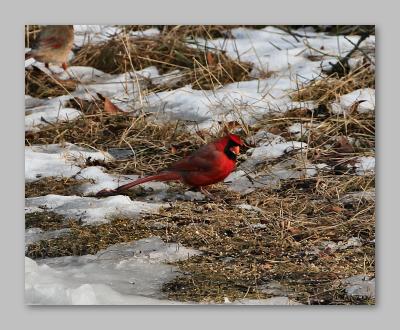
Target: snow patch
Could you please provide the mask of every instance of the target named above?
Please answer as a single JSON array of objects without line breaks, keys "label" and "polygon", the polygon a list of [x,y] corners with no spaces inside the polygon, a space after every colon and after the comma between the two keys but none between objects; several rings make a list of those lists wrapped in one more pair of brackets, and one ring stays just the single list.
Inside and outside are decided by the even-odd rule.
[{"label": "snow patch", "polygon": [[167,204],[140,202],[142,201],[133,201],[127,196],[118,195],[100,199],[92,197],[66,196],[54,195],[50,194],[45,196],[26,198],[25,203],[25,213],[48,210],[53,211],[65,217],[70,218],[78,219],[87,224],[108,222],[111,218],[116,216],[131,217],[135,218],[143,213],[150,213],[157,212],[161,206],[167,207]]},{"label": "snow patch", "polygon": [[174,243],[164,243],[158,236],[128,243],[114,245],[94,255],[61,257],[35,261],[25,257],[25,300],[27,304],[64,305],[115,305],[174,304],[178,302],[166,300],[161,293],[162,284],[173,279],[177,274],[177,268],[164,263],[185,259],[201,253],[195,250],[189,249]]},{"label": "snow patch", "polygon": [[134,31],[130,31],[130,35],[133,37],[143,38],[145,37],[149,38],[150,37],[157,37],[161,34],[160,33],[159,29],[155,28],[148,28],[150,29]]},{"label": "snow patch", "polygon": [[86,159],[107,161],[113,158],[107,153],[82,148],[69,143],[67,143],[63,146],[58,144],[42,145],[29,146],[25,147],[25,180],[28,182],[35,181],[41,178],[55,176],[70,177],[75,175],[82,169],[78,166],[85,164]]},{"label": "snow patch", "polygon": [[[295,38],[291,35],[275,27],[268,26],[262,29],[256,30],[249,28],[239,27],[230,31],[234,38],[218,38],[210,40],[199,38],[189,44],[193,47],[204,49],[205,46],[222,50],[230,57],[235,60],[252,63],[254,68],[251,74],[255,77],[259,77],[268,72],[277,72],[284,74],[293,78],[299,82],[304,83],[312,79],[318,78],[321,73],[321,61],[312,61],[309,59],[310,55],[322,56],[327,59],[332,59],[336,57],[343,57],[353,48],[355,43],[359,40],[360,36],[347,36],[348,41],[344,36],[328,36],[323,33],[316,33],[312,36],[308,33],[302,37]],[[371,36],[362,42],[360,46],[375,45],[375,37]]]},{"label": "snow patch", "polygon": [[49,107],[47,108],[33,113],[25,116],[25,131],[34,131],[38,125],[48,125],[48,124],[73,120],[83,115],[81,111],[73,108],[65,108],[57,109],[53,107]]},{"label": "snow patch", "polygon": [[270,143],[257,147],[250,151],[251,153],[251,158],[257,162],[261,162],[268,159],[274,159],[279,157],[293,150],[300,149],[304,149],[308,146],[306,143],[295,141],[284,142],[284,143],[272,141]]},{"label": "snow patch", "polygon": [[71,231],[69,228],[65,228],[57,230],[47,231],[44,232],[42,229],[38,228],[30,228],[25,231],[25,244],[26,248],[29,245],[41,240],[47,240],[57,238],[63,236],[67,234]]},{"label": "snow patch", "polygon": [[87,44],[93,44],[103,42],[108,40],[112,37],[120,33],[121,32],[121,28],[110,25],[74,25],[74,43],[77,47],[81,47]]},{"label": "snow patch", "polygon": [[[91,166],[93,167],[88,167],[80,171],[76,178],[88,179],[94,181],[94,183],[87,183],[83,184],[80,188],[84,194],[89,194],[96,193],[103,189],[114,189],[122,185],[137,179],[139,177],[136,175],[129,175],[119,176],[111,175],[107,173],[103,172],[103,168],[99,167]],[[162,182],[148,182],[141,185],[144,189],[150,189],[156,193],[162,192],[168,189],[168,185]]]},{"label": "snow patch", "polygon": [[274,81],[266,80],[257,80],[241,82],[229,84],[221,88],[214,91],[196,90],[189,85],[170,91],[149,94],[145,99],[145,106],[144,110],[148,112],[156,113],[166,120],[172,120],[177,119],[191,121],[198,123],[207,123],[207,129],[211,126],[212,122],[216,122],[222,120],[230,121],[242,119],[248,123],[253,123],[262,115],[271,112],[281,112],[292,106],[288,93],[289,87],[286,82],[279,88],[273,85],[277,82],[274,78]]},{"label": "snow patch", "polygon": [[68,80],[72,78],[80,82],[81,83],[86,83],[90,82],[95,81],[101,77],[103,78],[112,76],[92,67],[82,66],[70,66],[58,76],[58,79],[63,80]]},{"label": "snow patch", "polygon": [[357,175],[361,175],[374,174],[375,172],[375,157],[360,157],[357,159],[357,163],[355,164],[356,172]]},{"label": "snow patch", "polygon": [[50,123],[55,123],[59,121],[66,121],[75,119],[83,114],[79,110],[65,107],[67,101],[74,97],[71,95],[66,95],[62,96],[49,99],[44,99],[33,98],[29,96],[25,96],[25,131],[38,131],[38,125],[46,126]]},{"label": "snow patch", "polygon": [[315,176],[318,172],[315,165],[311,164],[306,165],[302,164],[295,160],[287,160],[274,165],[267,171],[260,172],[250,171],[247,175],[244,170],[238,170],[232,173],[223,181],[228,185],[228,189],[244,195],[248,194],[258,188],[271,187],[278,187],[280,180],[295,178],[311,177]]},{"label": "snow patch", "polygon": [[370,276],[360,275],[356,275],[345,279],[341,282],[346,285],[345,291],[348,296],[357,297],[368,297],[375,298],[375,278],[370,279]]},{"label": "snow patch", "polygon": [[360,113],[365,113],[375,111],[375,89],[367,88],[363,89],[359,89],[347,94],[341,96],[339,102],[340,103],[334,102],[331,105],[332,112],[335,114],[341,114],[348,111],[352,106],[356,102],[360,102],[357,107],[357,111]]}]

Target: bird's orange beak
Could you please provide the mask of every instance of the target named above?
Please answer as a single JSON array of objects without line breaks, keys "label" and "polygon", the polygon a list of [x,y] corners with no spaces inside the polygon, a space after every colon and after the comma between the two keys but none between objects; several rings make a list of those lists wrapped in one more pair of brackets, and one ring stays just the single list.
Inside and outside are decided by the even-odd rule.
[{"label": "bird's orange beak", "polygon": [[240,147],[238,146],[234,146],[230,148],[230,152],[231,150],[234,154],[239,155],[240,151]]}]

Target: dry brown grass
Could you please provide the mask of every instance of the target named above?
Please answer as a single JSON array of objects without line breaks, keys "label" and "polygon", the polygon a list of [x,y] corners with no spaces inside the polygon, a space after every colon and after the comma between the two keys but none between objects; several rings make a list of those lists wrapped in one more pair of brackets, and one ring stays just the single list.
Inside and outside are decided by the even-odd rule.
[{"label": "dry brown grass", "polygon": [[90,180],[79,180],[72,178],[51,177],[47,177],[37,181],[25,183],[25,198],[31,197],[44,196],[49,194],[70,195],[80,195],[79,187],[86,182]]},{"label": "dry brown grass", "polygon": [[54,125],[43,126],[40,131],[25,133],[25,145],[63,143],[67,142],[86,147],[92,147],[98,150],[107,151],[112,148],[120,148],[134,151],[134,155],[131,159],[117,160],[109,163],[99,162],[89,162],[88,165],[100,165],[106,167],[110,173],[119,174],[138,174],[143,175],[157,172],[166,167],[173,162],[189,154],[203,144],[217,138],[205,132],[199,135],[190,134],[186,128],[186,123],[181,121],[172,121],[162,124],[155,121],[151,115],[130,116],[124,113],[120,114],[110,114],[102,112],[103,102],[93,102],[77,100],[72,100],[68,106],[80,109],[85,115],[75,121],[58,123]]},{"label": "dry brown grass", "polygon": [[[332,289],[338,280],[355,274],[366,273],[370,275],[374,274],[374,246],[367,243],[374,239],[374,202],[370,201],[344,205],[337,200],[337,196],[360,188],[367,190],[373,187],[373,182],[358,178],[357,184],[352,177],[340,177],[341,183],[337,176],[324,179],[292,180],[293,186],[289,188],[290,182],[286,182],[286,188],[275,191],[261,189],[247,196],[246,202],[261,209],[261,213],[237,210],[231,204],[199,207],[192,210],[181,205],[177,208],[170,209],[165,215],[147,220],[169,224],[162,238],[198,248],[206,254],[177,263],[182,271],[187,274],[166,285],[165,290],[172,298],[181,300],[212,301],[222,302],[224,297],[235,299],[247,297],[259,298],[266,297],[257,288],[270,281],[278,281],[291,290],[289,296],[304,303],[351,303],[340,293],[340,300],[336,299],[337,291],[325,292],[328,288]],[[322,250],[316,255],[307,253],[326,240],[337,242],[346,241],[351,237],[360,237],[366,244],[361,248],[354,248],[341,251]],[[249,225],[258,223],[265,226],[254,230]],[[299,182],[303,188],[299,189]]]},{"label": "dry brown grass", "polygon": [[[40,131],[27,133],[25,139],[27,145],[36,144],[47,144],[68,142],[83,146],[91,146],[106,151],[112,148],[122,148],[134,150],[135,156],[131,159],[98,164],[104,166],[112,173],[129,174],[147,174],[156,172],[187,154],[196,148],[196,142],[201,143],[200,137],[189,134],[185,129],[184,122],[171,122],[161,125],[151,121],[147,116],[129,117],[125,114],[112,115],[103,113],[89,114],[73,122],[67,122],[43,127]],[[87,102],[86,109],[97,111],[97,107],[93,103]],[[97,165],[92,162],[87,165]]]},{"label": "dry brown grass", "polygon": [[[356,111],[345,116],[331,115],[326,107],[321,107],[314,112],[307,109],[301,109],[287,112],[282,116],[273,117],[269,116],[260,121],[257,125],[257,129],[266,129],[289,140],[295,140],[307,143],[308,147],[305,156],[308,161],[315,164],[320,163],[324,163],[332,167],[334,171],[341,172],[345,172],[349,170],[347,165],[353,165],[358,156],[374,156],[375,144],[375,115],[372,113],[361,114]],[[289,131],[289,127],[295,123],[300,123],[308,131],[304,131],[302,135],[297,136]]]},{"label": "dry brown grass", "polygon": [[366,33],[370,34],[375,35],[375,25],[281,25],[275,27],[281,28],[286,31],[291,32],[291,30],[295,29],[311,27],[317,32],[323,32],[332,35],[360,35]]},{"label": "dry brown grass", "polygon": [[36,38],[40,31],[40,25],[25,25],[25,47],[27,48],[31,48],[33,42]]},{"label": "dry brown grass", "polygon": [[72,92],[76,89],[77,83],[76,81],[72,80],[59,81],[56,77],[47,74],[35,67],[30,68],[32,69],[25,70],[25,95],[29,95],[33,97],[40,98],[46,98],[55,97],[68,94]]},{"label": "dry brown grass", "polygon": [[40,212],[34,212],[25,214],[25,229],[34,228],[39,228],[43,230],[55,230],[67,227],[64,217],[61,216],[54,212],[50,211],[44,211]]},{"label": "dry brown grass", "polygon": [[173,29],[156,37],[129,38],[126,34],[101,44],[87,45],[80,49],[73,60],[71,65],[80,65],[91,66],[108,73],[122,73],[134,70],[141,70],[150,66],[156,66],[161,73],[167,73],[177,69],[181,71],[180,75],[181,79],[174,87],[181,87],[190,83],[196,89],[214,89],[228,83],[252,79],[249,75],[252,67],[250,64],[232,60],[222,52],[205,49],[203,50],[189,47],[185,40],[184,34],[179,34]]},{"label": "dry brown grass", "polygon": [[[158,235],[165,241],[178,243],[201,250],[203,255],[176,263],[184,274],[166,285],[163,290],[172,299],[205,302],[222,302],[226,296],[232,300],[242,298],[264,298],[270,296],[261,291],[262,285],[272,281],[279,281],[288,291],[288,296],[304,303],[329,304],[372,303],[365,300],[356,301],[346,297],[338,280],[360,273],[374,275],[374,246],[369,243],[374,237],[374,201],[366,200],[343,205],[337,198],[338,189],[340,196],[360,189],[369,190],[374,184],[365,177],[340,176],[288,181],[278,190],[261,189],[244,198],[216,187],[212,192],[215,196],[221,198],[220,202],[176,202],[171,208],[163,210],[157,215],[148,215],[139,220],[117,219],[108,224],[82,227],[71,221],[69,225],[72,231],[70,235],[47,241],[40,241],[29,246],[27,255],[34,258],[73,255],[94,254],[112,244]],[[345,242],[352,237],[358,237],[363,241],[363,246],[334,251],[324,247],[317,253],[310,253],[325,241]],[[236,206],[242,202],[258,207],[261,211],[243,210]]]},{"label": "dry brown grass", "polygon": [[375,88],[375,75],[371,73],[369,63],[367,63],[362,66],[342,77],[338,78],[336,74],[333,75],[324,79],[316,80],[305,87],[294,92],[291,96],[294,101],[306,101],[311,100],[320,105],[326,105],[331,101],[337,101],[339,96],[349,93],[357,89],[370,87],[371,88]]}]

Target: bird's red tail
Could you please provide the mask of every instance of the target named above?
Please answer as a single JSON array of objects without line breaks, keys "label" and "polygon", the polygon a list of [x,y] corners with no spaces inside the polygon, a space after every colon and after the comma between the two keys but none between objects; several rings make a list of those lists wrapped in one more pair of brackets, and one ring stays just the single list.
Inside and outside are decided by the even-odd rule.
[{"label": "bird's red tail", "polygon": [[162,173],[141,178],[134,181],[121,186],[116,189],[117,193],[118,192],[129,189],[134,186],[147,182],[152,181],[177,181],[181,180],[181,175],[177,173],[169,172],[164,172],[166,173]]}]

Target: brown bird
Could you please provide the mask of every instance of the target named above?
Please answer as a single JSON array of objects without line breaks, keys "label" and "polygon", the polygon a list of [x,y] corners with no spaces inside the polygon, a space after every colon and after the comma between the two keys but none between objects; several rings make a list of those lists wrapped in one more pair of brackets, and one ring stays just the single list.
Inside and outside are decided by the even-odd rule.
[{"label": "brown bird", "polygon": [[48,68],[50,63],[58,65],[61,65],[65,71],[67,68],[67,62],[68,56],[72,48],[74,40],[74,32],[73,25],[47,25],[43,26],[38,36],[35,40],[31,50],[25,56],[25,60],[32,57],[36,60],[45,63],[46,68]]},{"label": "brown bird", "polygon": [[238,135],[232,134],[227,135],[213,142],[203,146],[196,151],[191,155],[177,162],[159,173],[136,180],[112,190],[104,189],[97,193],[97,196],[106,196],[115,194],[140,184],[151,181],[180,181],[189,186],[194,187],[202,187],[222,181],[235,169],[237,156],[240,152],[240,148],[244,143]]}]

